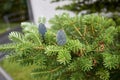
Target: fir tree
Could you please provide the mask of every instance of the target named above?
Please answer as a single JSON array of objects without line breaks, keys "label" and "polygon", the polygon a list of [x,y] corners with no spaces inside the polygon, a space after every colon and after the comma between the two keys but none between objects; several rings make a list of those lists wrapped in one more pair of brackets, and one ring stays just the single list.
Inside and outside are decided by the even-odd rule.
[{"label": "fir tree", "polygon": [[120,11],[119,7],[120,9],[120,3],[119,5],[120,1],[120,0],[51,0],[51,3],[58,2],[63,2],[61,1],[65,2],[63,1],[69,1],[69,3],[61,6],[57,6],[56,9],[59,9],[71,11],[75,13],[79,13],[83,11],[86,11],[87,15],[89,13],[103,13],[101,12],[106,13],[112,12],[110,13],[114,14],[117,12],[119,14],[115,14],[118,15],[119,16]]},{"label": "fir tree", "polygon": [[83,14],[88,14],[95,13],[104,14],[102,15],[107,16],[113,18],[117,24],[118,25],[120,25],[119,21],[120,23],[120,17],[119,19],[120,15],[120,3],[119,5],[120,1],[120,0],[51,0],[51,3],[56,3],[63,2],[64,4],[64,1],[68,1],[68,4],[65,4],[61,6],[61,5],[56,7],[56,10],[65,10],[70,11],[76,14],[82,13]]},{"label": "fir tree", "polygon": [[[31,73],[31,74],[35,79],[39,79],[44,76],[44,80],[119,80],[120,72],[120,44],[118,39],[118,35],[120,30],[120,27],[116,27],[116,26],[115,22],[111,19],[105,18],[99,15],[91,15],[77,16],[71,17],[67,14],[63,13],[65,14],[60,15],[56,15],[53,19],[49,20],[52,25],[52,29],[50,29],[46,30],[45,26],[41,28],[34,24],[25,22],[20,25],[23,29],[23,33],[17,32],[11,32],[9,35],[9,39],[12,40],[12,43],[6,44],[0,46],[0,51],[5,52],[7,51],[11,53],[10,54],[8,58],[11,62],[17,62],[21,65],[25,66],[32,65],[36,65],[36,66]],[[44,42],[43,39],[42,32],[43,34],[44,32]]]}]

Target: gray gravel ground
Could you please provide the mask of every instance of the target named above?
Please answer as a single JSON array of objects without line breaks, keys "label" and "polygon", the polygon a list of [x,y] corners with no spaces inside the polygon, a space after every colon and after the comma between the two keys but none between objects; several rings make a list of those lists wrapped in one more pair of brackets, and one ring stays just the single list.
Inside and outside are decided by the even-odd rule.
[{"label": "gray gravel ground", "polygon": [[0,73],[0,80],[6,80],[4,76]]}]

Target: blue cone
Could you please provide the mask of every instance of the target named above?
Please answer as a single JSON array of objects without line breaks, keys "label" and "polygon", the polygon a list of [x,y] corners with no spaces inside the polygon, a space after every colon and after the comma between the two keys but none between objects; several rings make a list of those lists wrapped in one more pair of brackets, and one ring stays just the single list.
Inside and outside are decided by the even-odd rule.
[{"label": "blue cone", "polygon": [[44,24],[42,23],[40,23],[39,26],[38,31],[39,29],[39,32],[43,37],[47,31],[47,30]]},{"label": "blue cone", "polygon": [[56,40],[58,45],[62,46],[63,45],[66,43],[66,35],[64,31],[65,30],[59,30],[57,33]]}]

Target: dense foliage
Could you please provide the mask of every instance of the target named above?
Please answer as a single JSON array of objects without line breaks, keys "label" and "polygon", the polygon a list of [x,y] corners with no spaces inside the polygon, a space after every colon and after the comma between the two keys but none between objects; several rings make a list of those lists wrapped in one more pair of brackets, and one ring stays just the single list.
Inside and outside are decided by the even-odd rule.
[{"label": "dense foliage", "polygon": [[20,25],[23,29],[23,33],[17,32],[11,32],[9,35],[10,40],[12,40],[12,43],[6,44],[0,46],[0,51],[5,52],[11,52],[10,56],[8,56],[8,59],[12,62],[17,62],[21,65],[25,66],[30,65],[36,65],[36,66],[31,73],[31,74],[35,79],[39,78],[44,77],[44,80],[119,80],[120,72],[120,44],[118,40],[118,34],[120,30],[120,27],[116,27],[116,26],[115,22],[111,19],[105,18],[101,16],[97,15],[91,15],[77,16],[71,17],[67,14],[64,14],[60,15],[56,15],[53,19],[49,20],[52,25],[52,29],[48,30],[46,30],[45,25],[41,22],[39,26],[32,24],[34,23],[27,23],[25,22]]}]

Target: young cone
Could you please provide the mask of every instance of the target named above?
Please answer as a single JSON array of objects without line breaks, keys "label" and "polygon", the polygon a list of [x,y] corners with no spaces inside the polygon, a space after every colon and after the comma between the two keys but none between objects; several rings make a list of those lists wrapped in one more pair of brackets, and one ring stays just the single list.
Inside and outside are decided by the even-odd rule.
[{"label": "young cone", "polygon": [[56,40],[58,45],[62,46],[63,45],[66,43],[66,35],[64,31],[65,30],[59,30],[57,33]]}]

